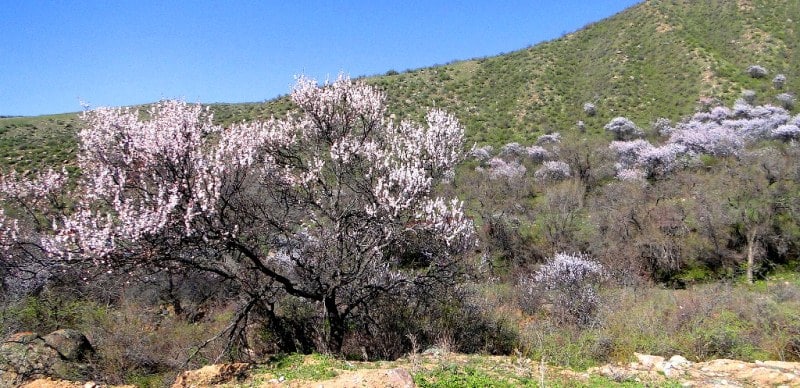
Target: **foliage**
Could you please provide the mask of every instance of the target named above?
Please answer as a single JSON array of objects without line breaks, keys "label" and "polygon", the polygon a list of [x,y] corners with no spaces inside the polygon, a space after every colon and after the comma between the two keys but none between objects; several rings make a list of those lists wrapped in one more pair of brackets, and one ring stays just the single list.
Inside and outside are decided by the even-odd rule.
[{"label": "foliage", "polygon": [[[246,327],[251,311],[262,310],[272,319],[280,319],[277,306],[287,298],[295,297],[315,305],[325,314],[325,328],[320,332],[319,346],[339,353],[349,324],[369,315],[369,302],[387,294],[400,300],[425,294],[415,290],[455,282],[464,271],[464,253],[474,245],[472,222],[462,213],[460,201],[434,196],[434,184],[451,176],[454,165],[462,159],[463,131],[455,118],[435,109],[428,114],[426,126],[385,121],[384,95],[363,83],[344,78],[320,88],[310,80],[300,79],[291,96],[301,111],[285,119],[239,124],[227,129],[214,125],[207,109],[169,100],[151,107],[144,121],[136,110],[103,108],[85,113],[86,127],[80,132],[81,152],[78,159],[81,173],[73,191],[66,196],[77,202],[62,215],[46,213],[47,223],[36,222],[36,234],[19,234],[16,220],[4,220],[12,240],[9,249],[35,242],[44,256],[123,273],[137,267],[190,268],[206,271],[237,289],[244,302],[233,326],[234,332]],[[39,179],[34,200],[62,188],[63,175],[52,173]],[[19,201],[21,208],[48,204],[41,201],[26,201],[25,193],[6,189],[3,195]],[[4,181],[8,187],[27,187],[12,176]]]},{"label": "foliage", "polygon": [[353,369],[344,362],[339,361],[329,356],[318,354],[313,354],[309,356],[305,356],[298,354],[293,354],[289,355],[278,355],[269,360],[266,367],[261,370],[269,373],[282,380],[307,380],[312,381],[329,379],[338,375],[337,370],[344,370]]},{"label": "foliage", "polygon": [[767,69],[762,66],[758,65],[752,65],[747,68],[747,74],[751,76],[753,78],[762,78],[767,77],[768,73]]},{"label": "foliage", "polygon": [[[414,382],[421,387],[452,387],[456,386],[471,387],[509,387],[520,386],[519,381],[515,384],[504,380],[498,380],[496,376],[493,376],[472,367],[460,368],[454,366],[449,368],[443,368],[432,373],[418,374],[414,376]],[[531,385],[529,381],[529,384],[522,384],[526,386]]]},{"label": "foliage", "polygon": [[583,108],[584,113],[585,113],[589,116],[594,116],[596,113],[596,107],[594,104],[587,102],[588,103],[584,103]]}]

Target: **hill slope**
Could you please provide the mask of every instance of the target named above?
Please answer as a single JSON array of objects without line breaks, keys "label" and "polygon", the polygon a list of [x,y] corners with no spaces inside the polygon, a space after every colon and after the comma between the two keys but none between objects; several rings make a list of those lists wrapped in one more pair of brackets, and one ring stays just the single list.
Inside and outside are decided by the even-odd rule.
[{"label": "hill slope", "polygon": [[[382,88],[389,94],[390,106],[399,117],[420,118],[427,107],[436,106],[456,114],[466,127],[470,141],[497,145],[512,141],[530,143],[540,134],[552,131],[575,134],[577,121],[584,120],[589,136],[604,136],[602,126],[615,116],[627,116],[643,127],[658,117],[678,119],[693,112],[699,99],[716,98],[729,105],[744,89],[756,90],[759,104],[772,101],[776,92],[769,80],[778,72],[787,75],[786,91],[800,90],[800,32],[795,21],[800,21],[800,2],[792,0],[717,0],[712,1],[648,1],[556,40],[499,56],[455,62],[445,65],[367,78],[369,82]],[[75,124],[71,118],[46,116],[37,118],[0,118],[0,164],[25,169],[41,163],[59,163],[63,156],[42,158],[51,153],[53,144],[68,144],[71,140],[67,135]],[[265,103],[214,105],[217,120],[224,124],[244,119],[265,118],[285,111],[289,106],[284,98]],[[751,79],[744,70],[753,63],[765,66],[771,73],[764,79]],[[590,118],[581,109],[586,101],[597,105],[597,114]]]}]

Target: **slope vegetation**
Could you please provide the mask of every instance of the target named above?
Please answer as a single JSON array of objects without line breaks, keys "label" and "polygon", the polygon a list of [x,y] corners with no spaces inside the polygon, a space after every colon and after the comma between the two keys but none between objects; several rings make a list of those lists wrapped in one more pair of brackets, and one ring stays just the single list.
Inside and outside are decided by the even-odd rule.
[{"label": "slope vegetation", "polygon": [[[787,78],[785,90],[800,90],[800,30],[796,27],[800,17],[800,3],[792,0],[719,0],[715,1],[647,1],[609,18],[557,39],[511,53],[402,72],[388,71],[385,75],[369,77],[368,81],[386,90],[396,117],[420,119],[428,107],[440,107],[456,115],[466,127],[471,142],[498,145],[513,141],[530,143],[543,133],[558,131],[564,134],[577,133],[577,121],[584,121],[587,137],[605,136],[602,126],[614,117],[624,115],[643,127],[659,116],[675,120],[691,114],[699,101],[719,100],[727,106],[746,89],[757,91],[757,103],[774,102],[775,91],[765,82],[751,78],[745,72],[748,66],[758,64],[770,71],[768,77],[784,73]],[[0,164],[24,170],[42,164],[60,164],[75,148],[69,135],[75,128],[74,115],[31,118],[0,118]],[[290,106],[284,97],[266,103],[220,104],[214,106],[217,120],[223,124],[241,120],[263,118],[284,113]],[[596,104],[598,114],[589,116],[582,111],[585,102]]]}]

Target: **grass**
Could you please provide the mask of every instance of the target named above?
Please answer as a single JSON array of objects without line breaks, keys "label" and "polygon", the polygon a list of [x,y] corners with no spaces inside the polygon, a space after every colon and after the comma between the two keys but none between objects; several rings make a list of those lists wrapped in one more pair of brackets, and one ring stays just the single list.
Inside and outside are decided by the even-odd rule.
[{"label": "grass", "polygon": [[792,361],[800,360],[797,345],[800,340],[800,288],[797,283],[800,276],[796,273],[786,273],[775,279],[763,280],[754,285],[717,283],[696,285],[687,290],[674,290],[657,288],[633,289],[606,289],[604,296],[604,307],[594,327],[579,329],[551,323],[546,315],[537,316],[521,330],[526,354],[535,359],[543,358],[555,364],[580,369],[608,362],[626,362],[636,352],[667,357],[678,354],[694,361],[722,358],[750,361],[770,359]]},{"label": "grass", "polygon": [[355,369],[354,365],[345,361],[338,360],[330,356],[318,354],[314,354],[307,356],[299,354],[293,354],[289,355],[282,355],[276,356],[269,360],[266,364],[254,373],[271,376],[281,381],[286,380],[303,380],[314,381],[330,379],[335,377],[342,371]]},{"label": "grass", "polygon": [[[266,364],[255,369],[251,374],[251,378],[240,385],[250,386],[276,381],[290,384],[297,381],[309,382],[329,380],[343,373],[367,370],[402,368],[411,371],[415,384],[420,387],[538,387],[542,386],[555,387],[643,387],[648,385],[633,381],[617,381],[601,376],[583,376],[556,368],[545,367],[544,373],[540,373],[539,364],[531,360],[517,357],[508,357],[448,353],[441,355],[419,355],[390,362],[369,363],[361,362],[345,362],[320,354],[304,355],[292,354],[273,358]],[[662,386],[680,386],[672,381],[666,380]]]}]

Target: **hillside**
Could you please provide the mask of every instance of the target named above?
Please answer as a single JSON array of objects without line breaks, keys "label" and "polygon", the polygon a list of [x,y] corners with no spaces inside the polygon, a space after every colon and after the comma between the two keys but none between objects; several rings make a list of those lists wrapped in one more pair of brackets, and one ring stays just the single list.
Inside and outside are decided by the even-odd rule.
[{"label": "hillside", "polygon": [[[604,136],[602,126],[614,117],[625,116],[644,127],[660,116],[675,120],[692,113],[700,99],[716,98],[728,105],[745,89],[756,90],[759,104],[772,101],[776,93],[768,82],[751,78],[744,71],[749,65],[758,64],[769,70],[768,78],[780,73],[787,75],[786,90],[800,90],[800,33],[795,22],[800,19],[800,3],[791,0],[765,1],[725,0],[704,2],[686,1],[647,1],[612,17],[555,40],[506,54],[397,73],[394,69],[381,76],[368,77],[368,81],[384,89],[389,95],[389,107],[400,117],[419,118],[428,107],[435,106],[456,114],[466,127],[471,142],[499,145],[512,141],[530,143],[543,133],[558,131],[565,133],[576,132],[576,121],[584,120],[589,135]],[[70,114],[32,118],[0,118],[0,164],[24,170],[40,163],[59,164],[75,149],[69,136],[77,125]],[[222,123],[265,117],[283,112],[288,108],[287,100],[281,98],[265,103],[214,105],[216,119]],[[589,118],[581,109],[586,101],[597,105],[597,115]]]},{"label": "hillside", "polygon": [[[528,143],[540,134],[550,131],[570,132],[578,120],[584,120],[590,133],[601,133],[603,125],[616,116],[627,116],[643,127],[659,116],[676,119],[691,113],[699,99],[713,97],[729,104],[745,89],[755,89],[765,102],[773,98],[766,83],[751,79],[744,72],[749,65],[759,64],[769,69],[772,74],[785,73],[790,81],[786,88],[793,91],[799,85],[800,57],[797,47],[800,36],[795,21],[800,19],[800,5],[793,1],[758,2],[730,1],[696,2],[690,1],[674,2],[650,1],[631,8],[615,16],[553,41],[508,54],[420,70],[396,76],[378,77],[373,81],[385,89],[402,112],[416,112],[413,107],[437,105],[455,112],[467,126],[469,134],[475,141],[499,144],[513,140]],[[581,110],[584,102],[593,102],[599,110],[595,117],[587,117]]]}]

